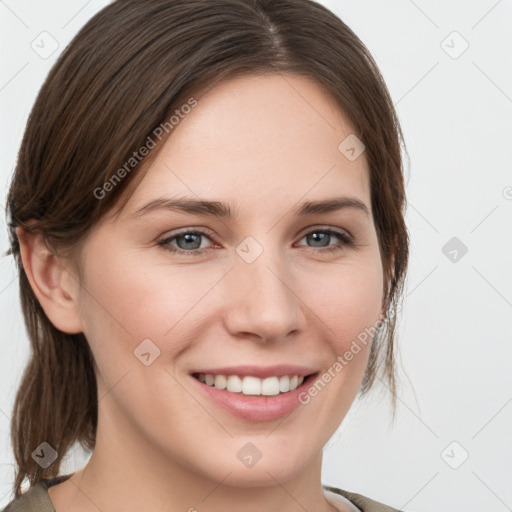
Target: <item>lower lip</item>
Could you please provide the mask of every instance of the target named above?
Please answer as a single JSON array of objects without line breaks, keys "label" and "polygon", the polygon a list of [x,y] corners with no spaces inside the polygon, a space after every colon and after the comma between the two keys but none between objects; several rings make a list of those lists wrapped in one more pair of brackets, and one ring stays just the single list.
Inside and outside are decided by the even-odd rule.
[{"label": "lower lip", "polygon": [[259,421],[269,421],[281,418],[289,414],[302,404],[299,400],[299,395],[306,390],[310,383],[315,378],[317,374],[313,374],[304,379],[303,383],[294,390],[276,395],[271,396],[255,395],[245,395],[241,393],[234,393],[213,387],[201,382],[190,374],[190,377],[204,394],[217,405],[237,417],[254,422]]}]

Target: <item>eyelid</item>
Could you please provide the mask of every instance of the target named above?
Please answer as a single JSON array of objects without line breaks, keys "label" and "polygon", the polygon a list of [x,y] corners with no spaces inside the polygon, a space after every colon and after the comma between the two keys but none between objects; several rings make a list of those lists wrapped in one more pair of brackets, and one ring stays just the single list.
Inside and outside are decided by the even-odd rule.
[{"label": "eyelid", "polygon": [[354,237],[350,231],[346,229],[330,225],[321,225],[315,224],[306,228],[305,228],[299,232],[301,238],[313,231],[317,230],[322,231],[331,231],[339,234],[343,234],[347,236],[351,239],[354,239]]},{"label": "eyelid", "polygon": [[164,242],[169,239],[176,237],[180,235],[191,234],[195,233],[200,234],[209,238],[213,241],[217,238],[213,231],[209,229],[204,227],[194,226],[189,226],[187,227],[168,232],[163,235],[158,237],[157,242]]}]

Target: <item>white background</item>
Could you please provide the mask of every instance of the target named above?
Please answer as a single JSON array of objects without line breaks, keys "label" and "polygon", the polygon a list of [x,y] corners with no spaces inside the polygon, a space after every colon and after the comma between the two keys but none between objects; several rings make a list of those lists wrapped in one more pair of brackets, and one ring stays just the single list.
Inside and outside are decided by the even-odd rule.
[{"label": "white background", "polygon": [[[396,423],[390,424],[390,409],[384,393],[378,389],[362,403],[356,403],[334,437],[325,448],[323,483],[360,493],[409,512],[496,511],[512,510],[512,198],[512,0],[495,1],[324,0],[355,32],[369,48],[384,75],[399,114],[411,160],[407,170],[408,211],[406,220],[411,237],[411,262],[400,329],[400,374],[399,405]],[[0,0],[1,55],[0,100],[2,119],[0,136],[2,209],[27,117],[44,78],[60,52],[88,19],[109,2],[78,0],[68,1]],[[9,420],[15,391],[28,356],[28,343],[20,311],[15,267],[11,257],[0,257],[0,307],[1,343],[0,374],[0,507],[9,502],[13,463],[9,435]],[[31,49],[31,42],[45,30],[60,44],[56,52],[44,60]],[[453,236],[457,237],[469,250],[454,263],[441,250]],[[9,248],[4,216],[0,216],[0,251]],[[69,457],[69,468],[82,467],[84,458]],[[470,46],[458,57],[465,39]],[[449,466],[458,466],[467,451],[468,459],[456,469]]]}]

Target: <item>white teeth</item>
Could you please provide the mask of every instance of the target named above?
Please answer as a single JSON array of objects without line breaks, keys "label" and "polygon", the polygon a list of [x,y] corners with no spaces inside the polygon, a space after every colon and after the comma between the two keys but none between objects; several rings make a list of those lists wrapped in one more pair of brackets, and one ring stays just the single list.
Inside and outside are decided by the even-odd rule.
[{"label": "white teeth", "polygon": [[296,375],[279,377],[275,376],[262,379],[252,376],[246,376],[242,378],[236,375],[232,375],[228,376],[219,374],[218,375],[199,373],[197,376],[198,380],[210,386],[220,389],[225,389],[230,392],[237,393],[241,393],[245,395],[257,395],[272,396],[294,390],[303,383],[305,377]]},{"label": "white teeth", "polygon": [[261,390],[261,394],[268,396],[276,395],[280,393],[280,379],[277,377],[270,377],[262,380]]},{"label": "white teeth", "polygon": [[227,390],[231,392],[241,392],[242,390],[242,381],[239,377],[235,375],[236,376],[228,376],[227,379]]},{"label": "white teeth", "polygon": [[245,395],[259,395],[261,392],[261,382],[258,378],[250,376],[244,376],[242,383],[242,393]]},{"label": "white teeth", "polygon": [[279,388],[280,392],[286,392],[290,390],[290,379],[288,376],[284,376],[279,379]]},{"label": "white teeth", "polygon": [[223,375],[216,375],[215,378],[214,384],[216,388],[221,389],[226,389],[227,385],[227,380],[225,376]]}]

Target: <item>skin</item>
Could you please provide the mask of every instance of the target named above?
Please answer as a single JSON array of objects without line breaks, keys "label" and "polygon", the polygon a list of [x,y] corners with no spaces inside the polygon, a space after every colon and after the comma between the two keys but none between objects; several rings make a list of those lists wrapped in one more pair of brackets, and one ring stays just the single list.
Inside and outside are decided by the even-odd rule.
[{"label": "skin", "polygon": [[[50,497],[57,511],[186,511],[193,507],[202,512],[331,511],[321,487],[322,449],[345,416],[360,387],[371,347],[368,343],[309,404],[298,407],[287,418],[254,423],[231,415],[191,388],[188,372],[200,366],[298,364],[325,370],[348,349],[359,333],[376,323],[382,314],[383,274],[377,236],[371,213],[369,169],[364,154],[350,162],[337,147],[354,130],[330,96],[313,81],[291,75],[267,74],[232,79],[197,97],[198,105],[179,123],[117,219],[107,213],[84,241],[80,256],[83,278],[80,283],[67,260],[48,253],[40,237],[20,232],[23,262],[32,287],[53,325],[66,332],[84,332],[94,354],[100,401],[97,444],[88,464],[69,480],[49,489]],[[133,212],[153,199],[176,195],[227,202],[239,213],[238,221],[160,209],[134,219]],[[356,197],[366,205],[370,214],[351,208],[299,218],[289,211],[300,203],[340,196]],[[206,252],[197,256],[173,254],[157,242],[185,227],[208,232],[199,241]],[[146,367],[132,353],[143,339],[150,339],[161,350],[160,356]],[[322,244],[305,235],[330,228],[351,233],[357,246],[346,246],[335,235]],[[251,265],[236,253],[237,246],[249,235],[264,249]],[[264,457],[249,469],[235,455],[248,442],[255,444]],[[193,252],[181,237],[166,245]],[[340,510],[358,510],[344,498]],[[341,248],[325,253],[325,246]]]}]

